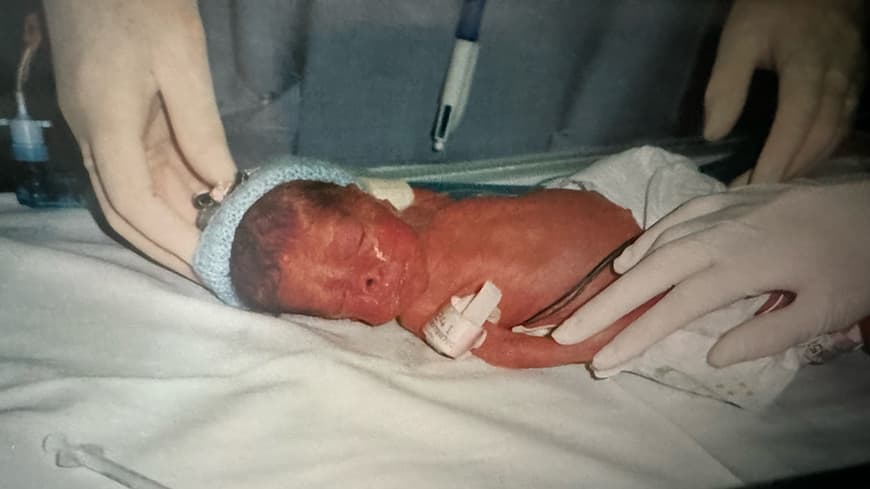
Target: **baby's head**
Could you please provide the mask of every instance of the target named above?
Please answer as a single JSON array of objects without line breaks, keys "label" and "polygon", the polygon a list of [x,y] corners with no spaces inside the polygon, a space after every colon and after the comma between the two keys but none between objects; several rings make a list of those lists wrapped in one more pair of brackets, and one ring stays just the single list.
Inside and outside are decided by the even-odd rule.
[{"label": "baby's head", "polygon": [[376,199],[352,185],[346,187],[324,182],[298,180],[279,185],[260,198],[245,214],[236,231],[231,251],[230,273],[237,294],[248,307],[274,312],[296,312],[331,318],[349,318],[379,325],[396,317],[425,290],[428,280],[425,257],[415,231],[401,219],[390,204]]}]

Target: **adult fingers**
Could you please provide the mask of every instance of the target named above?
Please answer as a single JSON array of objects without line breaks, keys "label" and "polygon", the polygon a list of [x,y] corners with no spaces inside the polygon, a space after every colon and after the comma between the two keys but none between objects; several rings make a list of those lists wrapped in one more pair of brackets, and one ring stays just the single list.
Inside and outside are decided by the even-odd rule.
[{"label": "adult fingers", "polygon": [[748,34],[739,26],[730,21],[723,32],[709,82],[705,94],[705,113],[704,138],[711,141],[720,139],[730,132],[743,110],[754,70],[758,67],[762,46],[757,38]]},{"label": "adult fingers", "polygon": [[110,203],[97,173],[88,145],[82,145],[83,158],[85,166],[88,170],[89,177],[98,203],[109,226],[134,247],[161,265],[192,280],[196,280],[190,265],[168,251],[160,247],[132,226],[122,217],[118,214]]},{"label": "adult fingers", "polygon": [[691,216],[685,221],[675,221],[673,225],[667,223],[659,228],[650,228],[650,232],[642,234],[637,241],[613,261],[613,271],[621,276],[634,267],[646,257],[657,250],[673,242],[703,231],[710,228],[713,224],[694,218],[698,216]]},{"label": "adult fingers", "polygon": [[665,297],[617,336],[594,357],[592,365],[593,370],[607,371],[621,365],[642,353],[658,341],[702,316],[729,304],[745,296],[743,284],[738,280],[734,280],[734,272],[715,267],[698,273],[675,286]]},{"label": "adult fingers", "polygon": [[[614,261],[614,271],[619,274],[623,274],[651,252],[660,247],[689,235],[705,230],[724,218],[739,212],[744,207],[766,197],[765,193],[757,190],[751,193],[733,192],[729,193],[723,192],[693,199],[685,203],[661,219],[646,231]],[[698,219],[705,217],[709,219]]]},{"label": "adult fingers", "polygon": [[856,111],[864,88],[867,75],[867,60],[858,34],[854,39],[852,51],[846,50],[840,53],[842,57],[839,63],[842,66],[846,66],[845,70],[849,75],[850,84],[843,101],[843,108],[837,130],[829,148],[826,154],[833,154],[839,146],[851,132]]},{"label": "adult fingers", "polygon": [[154,180],[160,196],[173,211],[186,222],[190,223],[195,225],[197,213],[197,209],[193,206],[193,198],[198,192],[191,187],[183,169],[175,165],[161,165],[156,170],[153,175]]},{"label": "adult fingers", "polygon": [[161,101],[155,98],[145,136],[146,156],[150,167],[152,179],[155,189],[167,204],[178,214],[188,222],[195,223],[197,212],[193,204],[194,195],[209,191],[208,186],[194,174],[185,163],[177,145],[172,136],[167,114]]},{"label": "adult fingers", "polygon": [[552,335],[553,339],[561,344],[571,344],[580,342],[599,332],[627,313],[635,309],[653,297],[712,265],[712,260],[708,252],[700,242],[692,238],[683,238],[648,255],[626,274],[618,279],[604,290],[591,299],[554,331]]},{"label": "adult fingers", "polygon": [[822,98],[813,125],[802,144],[800,149],[790,163],[784,175],[784,179],[789,179],[806,174],[814,165],[827,156],[840,128],[843,112],[846,108],[845,102],[850,86],[850,81],[847,75],[835,70],[829,70],[825,77]]},{"label": "adult fingers", "polygon": [[802,307],[803,302],[799,296],[795,302],[784,308],[758,316],[729,331],[718,340],[708,353],[708,363],[715,367],[724,367],[734,364],[780,353],[795,345],[817,336],[823,323],[813,309]]},{"label": "adult fingers", "polygon": [[215,99],[205,46],[205,41],[202,26],[197,17],[180,39],[169,36],[160,42],[179,42],[179,46],[165,46],[163,50],[167,57],[156,62],[155,72],[162,96],[167,108],[173,132],[187,162],[195,174],[211,186],[229,186],[235,177],[236,167],[231,157]]},{"label": "adult fingers", "polygon": [[109,205],[133,228],[160,248],[174,255],[186,263],[190,263],[200,233],[193,223],[186,222],[163,200],[155,188],[140,137],[135,128],[128,126],[115,126],[113,130],[102,137],[98,136],[91,144],[93,152],[95,170]]},{"label": "adult fingers", "polygon": [[750,183],[768,183],[782,181],[791,162],[799,150],[812,126],[819,108],[824,80],[824,70],[820,69],[821,62],[812,57],[784,61],[779,73],[779,90],[777,110],[771,130],[750,179]]},{"label": "adult fingers", "polygon": [[835,153],[843,141],[848,137],[851,132],[853,127],[855,114],[860,98],[860,92],[862,85],[853,83],[843,102],[844,107],[840,117],[836,131],[830,145],[826,150],[826,154],[830,155]]}]

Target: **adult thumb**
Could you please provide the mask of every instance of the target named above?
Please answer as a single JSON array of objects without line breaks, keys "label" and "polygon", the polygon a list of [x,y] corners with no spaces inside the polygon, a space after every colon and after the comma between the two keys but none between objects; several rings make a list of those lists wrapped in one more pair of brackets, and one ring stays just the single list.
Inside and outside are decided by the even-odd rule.
[{"label": "adult thumb", "polygon": [[236,173],[236,166],[231,156],[227,143],[224,128],[218,111],[206,54],[203,44],[179,49],[182,53],[177,61],[183,62],[184,66],[167,67],[157,74],[160,91],[167,109],[173,133],[184,156],[192,171],[205,183],[213,187],[229,186],[234,180]]}]

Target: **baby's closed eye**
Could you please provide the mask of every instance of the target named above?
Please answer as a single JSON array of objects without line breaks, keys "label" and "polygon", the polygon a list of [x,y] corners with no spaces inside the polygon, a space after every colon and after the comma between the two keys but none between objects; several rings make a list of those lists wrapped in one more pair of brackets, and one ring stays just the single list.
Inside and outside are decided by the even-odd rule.
[{"label": "baby's closed eye", "polygon": [[358,256],[365,242],[366,233],[361,224],[357,222],[349,222],[345,225],[337,226],[334,231],[331,242],[328,246],[330,251],[334,253],[337,258],[342,259],[350,259]]}]

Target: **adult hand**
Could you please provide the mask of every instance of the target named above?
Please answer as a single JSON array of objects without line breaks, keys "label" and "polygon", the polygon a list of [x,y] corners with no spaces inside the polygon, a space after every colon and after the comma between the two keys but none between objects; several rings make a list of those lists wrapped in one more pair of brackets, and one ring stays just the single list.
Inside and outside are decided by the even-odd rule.
[{"label": "adult hand", "polygon": [[756,69],[774,70],[778,76],[778,102],[775,118],[767,140],[754,169],[738,178],[735,183],[766,183],[783,181],[805,174],[833,153],[850,131],[864,79],[864,56],[862,42],[863,0],[736,0],[723,29],[716,59],[705,97],[705,139],[718,140],[732,130],[744,106],[753,73]]},{"label": "adult hand", "polygon": [[562,344],[575,344],[593,335],[655,295],[671,289],[664,298],[612,340],[593,358],[592,369],[603,371],[618,367],[673,331],[706,314],[746,297],[757,296],[772,291],[791,291],[796,297],[788,306],[752,318],[723,335],[708,353],[708,363],[718,367],[775,354],[823,333],[847,328],[870,314],[870,189],[870,180],[815,186],[753,186],[692,200],[662,219],[639,237],[613,264],[616,272],[624,275],[587,303],[553,333],[553,339]]},{"label": "adult hand", "polygon": [[132,245],[161,264],[193,279],[190,263],[199,237],[192,200],[195,194],[211,190],[219,201],[237,171],[230,155],[215,102],[201,21],[195,0],[105,0],[86,2],[48,0],[44,1],[53,52],[59,104],[80,147],[96,196],[109,224]]}]

